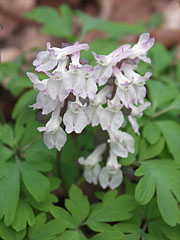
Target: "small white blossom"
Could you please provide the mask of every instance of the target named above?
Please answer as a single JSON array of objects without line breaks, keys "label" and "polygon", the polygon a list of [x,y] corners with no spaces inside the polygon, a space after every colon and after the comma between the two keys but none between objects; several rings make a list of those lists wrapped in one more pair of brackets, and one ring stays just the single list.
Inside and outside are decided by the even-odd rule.
[{"label": "small white blossom", "polygon": [[84,111],[84,110],[86,106],[82,104],[79,100],[76,100],[76,102],[70,102],[68,106],[68,108],[65,114],[64,113],[63,121],[66,127],[66,132],[69,133],[73,132],[74,131],[77,133],[81,133],[82,131],[89,123],[88,119]]},{"label": "small white blossom", "polygon": [[100,86],[104,85],[111,76],[113,71],[113,66],[114,66],[123,59],[125,59],[129,54],[128,50],[130,47],[129,43],[120,47],[108,55],[107,56],[103,55],[98,55],[94,52],[92,52],[93,55],[97,62],[99,66],[99,70],[98,79],[99,86]]},{"label": "small white blossom", "polygon": [[120,169],[121,165],[118,162],[117,156],[111,151],[110,150],[110,155],[107,161],[107,163],[105,167],[103,167],[100,173],[99,178],[100,184],[104,189],[108,187],[112,188],[110,189],[114,189],[116,188],[121,184],[123,177],[122,171]]},{"label": "small white blossom", "polygon": [[48,81],[47,86],[47,92],[49,95],[53,100],[58,99],[59,99],[60,102],[64,101],[69,94],[66,90],[64,86],[63,77],[63,72],[55,71],[53,74],[49,73],[48,74],[50,78]]},{"label": "small white blossom", "polygon": [[145,102],[145,103],[136,107],[137,106],[133,106],[131,112],[131,113],[128,117],[128,119],[135,133],[139,134],[137,135],[141,134],[139,132],[139,126],[137,122],[136,117],[140,118],[141,116],[142,118],[143,111],[151,105],[150,102]]},{"label": "small white blossom", "polygon": [[45,91],[46,89],[47,84],[48,80],[49,79],[45,79],[42,81],[40,81],[37,75],[33,73],[27,72],[27,75],[29,78],[34,84],[34,89],[39,90],[41,92]]},{"label": "small white blossom", "polygon": [[119,103],[112,100],[110,101],[108,101],[108,107],[103,109],[100,114],[100,123],[103,130],[105,130],[109,129],[113,131],[114,131],[120,128],[122,125],[124,121],[124,116],[120,109],[122,108],[122,105]]},{"label": "small white blossom", "polygon": [[43,136],[44,141],[46,145],[49,149],[55,148],[59,151],[61,150],[65,143],[67,139],[67,137],[65,131],[59,126],[55,132],[45,132]]},{"label": "small white blossom", "polygon": [[100,167],[99,162],[102,161],[102,155],[105,150],[106,144],[101,144],[85,159],[82,157],[78,159],[78,162],[83,165],[85,166],[84,172],[84,176],[87,181],[87,182],[97,184],[98,178],[100,171]]},{"label": "small white blossom", "polygon": [[103,110],[103,109],[102,105],[106,103],[108,95],[112,92],[112,87],[110,86],[105,86],[100,92],[96,94],[96,97],[92,100],[91,100],[89,105],[86,109],[86,113],[90,122],[93,127],[96,126],[98,126],[100,123],[100,116]]},{"label": "small white blossom", "polygon": [[134,138],[129,134],[125,132],[123,132],[119,130],[114,131],[108,130],[108,131],[110,138],[108,141],[110,144],[111,151],[116,155],[124,158],[128,157],[128,153],[134,153]]},{"label": "small white blossom", "polygon": [[45,127],[40,127],[37,129],[41,132],[44,131],[44,141],[48,148],[50,149],[55,147],[60,151],[61,149],[64,145],[67,139],[66,133],[64,131],[60,126],[61,121],[62,123],[62,119],[59,115],[61,107],[60,103],[56,108],[52,115],[50,119],[47,123]]},{"label": "small white blossom", "polygon": [[58,103],[58,99],[54,100],[53,100],[47,95],[42,92],[41,92],[37,95],[36,102],[36,103],[30,106],[34,109],[42,109],[42,114],[48,115],[46,114],[48,114],[56,109]]},{"label": "small white blossom", "polygon": [[134,45],[132,49],[131,47],[132,54],[131,52],[130,58],[135,58],[137,57],[147,63],[151,63],[151,59],[146,56],[147,52],[154,44],[155,40],[154,38],[150,38],[150,34],[148,33],[144,33],[142,34],[141,34],[137,43],[137,44]]},{"label": "small white blossom", "polygon": [[81,50],[88,50],[89,48],[88,44],[79,44],[77,41],[74,45],[65,47],[63,48],[51,47],[50,43],[47,43],[47,51],[41,51],[37,56],[33,63],[34,66],[36,66],[36,71],[40,72],[41,71],[46,72],[51,70],[58,65],[59,61],[63,59],[66,59],[67,55],[69,55],[80,51]]}]

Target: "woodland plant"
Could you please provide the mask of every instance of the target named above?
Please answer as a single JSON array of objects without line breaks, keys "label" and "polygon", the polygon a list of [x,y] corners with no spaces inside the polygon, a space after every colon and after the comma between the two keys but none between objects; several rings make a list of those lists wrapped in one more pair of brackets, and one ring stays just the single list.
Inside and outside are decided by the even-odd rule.
[{"label": "woodland plant", "polygon": [[[140,60],[142,60],[147,63],[152,63],[147,56],[147,51],[154,45],[154,39],[150,37],[150,33],[143,33],[136,44],[131,48],[130,44],[123,45],[112,52],[108,55],[98,55],[93,51],[93,55],[97,62],[95,68],[88,64],[81,64],[80,51],[89,49],[88,44],[80,44],[77,42],[71,46],[67,46],[63,48],[51,47],[49,42],[47,45],[47,50],[39,53],[33,63],[37,72],[43,71],[49,77],[41,81],[35,73],[26,73],[33,83],[36,90],[40,91],[37,97],[36,103],[32,105],[33,109],[42,109],[42,114],[46,114],[52,113],[51,117],[44,127],[39,127],[38,130],[44,133],[43,137],[45,143],[49,149],[55,148],[60,152],[67,139],[66,133],[69,134],[73,132],[80,134],[89,123],[93,127],[100,125],[103,130],[107,131],[109,137],[107,141],[96,147],[92,154],[85,159],[82,157],[78,159],[79,163],[85,166],[84,175],[86,180],[90,183],[97,184],[98,180],[103,188],[109,187],[113,189],[119,186],[122,181],[122,175],[121,166],[118,162],[118,157],[128,158],[128,152],[135,153],[133,136],[121,130],[126,126],[126,120],[123,112],[129,112],[128,118],[135,132],[139,135],[139,128],[136,117],[141,117],[145,109],[150,106],[150,102],[144,102],[146,91],[145,84],[152,74],[148,71],[143,77],[135,71]],[[105,154],[106,161],[106,165],[101,168],[99,163],[103,160],[102,155],[108,147],[108,149]],[[98,92],[98,85],[103,87]]]},{"label": "woodland plant", "polygon": [[[65,43],[60,47],[53,47],[48,42],[46,50],[40,51],[33,62],[36,73],[32,64],[27,68],[26,53],[18,57],[15,61],[0,64],[0,82],[8,78],[6,88],[17,100],[12,113],[11,120],[7,122],[0,107],[0,239],[7,240],[169,240],[178,240],[180,233],[180,216],[179,205],[180,199],[179,176],[180,154],[179,105],[180,99],[179,95],[180,63],[174,64],[174,49],[168,50],[160,43],[154,44],[154,39],[147,32],[158,25],[153,18],[151,23],[134,25],[121,23],[116,23],[87,15],[79,11],[72,11],[67,5],[62,5],[60,9],[61,13],[49,7],[39,7],[24,15],[42,24],[42,31],[51,35],[63,38]],[[107,38],[94,40],[89,43],[82,43],[85,34],[94,30],[102,31],[107,34]],[[128,34],[140,35],[136,44],[119,44],[122,37]],[[73,35],[73,17],[81,19],[81,30],[78,36]]]}]

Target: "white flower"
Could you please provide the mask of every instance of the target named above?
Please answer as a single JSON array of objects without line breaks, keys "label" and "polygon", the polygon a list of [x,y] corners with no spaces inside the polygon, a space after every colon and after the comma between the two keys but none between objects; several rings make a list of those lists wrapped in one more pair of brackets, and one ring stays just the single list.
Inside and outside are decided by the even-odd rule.
[{"label": "white flower", "polygon": [[52,132],[45,132],[43,136],[44,142],[49,149],[55,148],[59,151],[61,150],[65,143],[67,139],[66,133],[65,133],[63,129],[59,126],[57,130],[56,131],[51,133]]},{"label": "white flower", "polygon": [[36,66],[36,71],[41,71],[46,72],[51,70],[58,65],[58,62],[63,59],[66,58],[67,55],[73,54],[80,51],[81,50],[88,50],[89,48],[88,44],[79,44],[77,41],[74,45],[65,47],[63,48],[51,47],[50,43],[47,43],[47,51],[41,51],[37,56],[33,63],[34,66]]},{"label": "white flower", "polygon": [[43,137],[46,145],[49,149],[53,148],[57,148],[60,152],[61,149],[64,145],[67,139],[66,133],[64,131],[60,126],[61,121],[62,123],[62,119],[59,115],[61,107],[60,103],[56,108],[52,115],[50,119],[47,123],[45,127],[40,127],[37,129],[41,132],[43,131],[45,132]]},{"label": "white flower", "polygon": [[100,185],[105,189],[105,188],[110,187],[111,189],[115,189],[116,188],[121,184],[123,177],[122,171],[120,169],[121,165],[118,163],[117,156],[111,151],[110,150],[110,155],[107,162],[106,166],[102,168],[102,169],[99,176]]},{"label": "white flower", "polygon": [[131,115],[137,117],[142,117],[143,113],[143,111],[147,109],[151,104],[150,102],[146,102],[142,104],[136,107],[137,106],[133,106],[131,111]]},{"label": "white flower", "polygon": [[142,118],[143,111],[151,105],[150,102],[145,102],[145,103],[136,107],[137,106],[133,106],[131,111],[131,115],[128,116],[128,120],[129,120],[134,131],[136,133],[139,135],[140,134],[139,131],[139,126],[137,122],[136,117],[140,118],[141,116]]},{"label": "white flower", "polygon": [[37,129],[41,132],[44,131],[53,133],[56,132],[59,127],[62,120],[63,119],[59,116],[60,112],[61,106],[59,103],[56,108],[53,112],[51,117],[49,121],[47,122],[45,127],[40,127]]},{"label": "white flower", "polygon": [[98,182],[98,179],[101,168],[99,164],[98,163],[96,164],[92,167],[91,168],[85,167],[84,172],[84,177],[88,183],[93,183],[95,186]]},{"label": "white flower", "polygon": [[63,121],[66,127],[66,132],[69,133],[73,132],[74,131],[77,133],[81,133],[82,131],[89,123],[88,119],[84,111],[84,109],[86,106],[87,105],[83,105],[79,100],[76,100],[76,102],[71,102],[68,104],[68,108],[65,114],[64,113]]},{"label": "white flower", "polygon": [[64,86],[63,77],[64,76],[63,72],[55,71],[57,72],[52,73],[48,73],[49,77],[50,77],[47,84],[47,92],[49,95],[53,100],[58,99],[62,102],[63,101],[64,101],[69,94],[66,90]]},{"label": "white flower", "polygon": [[69,94],[71,91],[75,96],[79,96],[83,98],[84,99],[88,96],[91,100],[95,97],[97,90],[96,80],[97,70],[91,66],[86,64],[87,65],[84,65],[80,64],[80,52],[76,52],[78,53],[73,54],[71,58],[72,62],[69,66],[69,69],[64,76],[64,81],[65,87]]},{"label": "white flower", "polygon": [[146,89],[144,86],[145,82],[150,78],[151,74],[150,72],[146,72],[145,76],[141,76],[137,73],[134,70],[134,65],[131,65],[126,63],[122,63],[122,65],[120,69],[116,67],[113,68],[113,72],[115,76],[116,77],[115,82],[118,87],[116,93],[116,94],[123,103],[127,108],[132,108],[133,104],[144,103],[144,98],[146,94]]},{"label": "white flower", "polygon": [[124,121],[124,116],[122,112],[119,110],[123,107],[122,106],[119,102],[111,100],[112,101],[108,101],[108,107],[102,110],[100,114],[100,123],[103,130],[105,130],[109,129],[113,131],[114,131],[120,128],[122,125]]},{"label": "white flower", "polygon": [[91,100],[89,105],[86,109],[86,113],[90,122],[93,127],[99,125],[100,121],[100,116],[103,110],[102,104],[106,103],[108,95],[112,92],[112,87],[110,86],[105,86],[100,92],[96,94],[96,97],[92,100]]},{"label": "white flower", "polygon": [[44,79],[43,81],[40,81],[37,75],[33,73],[27,72],[27,75],[29,78],[34,84],[34,89],[38,90],[42,92],[46,90],[46,86],[47,86],[48,79]]},{"label": "white flower", "polygon": [[99,66],[99,70],[98,79],[99,86],[100,86],[104,85],[111,76],[113,71],[112,67],[114,66],[123,59],[125,59],[129,54],[128,50],[130,47],[129,43],[120,47],[108,55],[107,56],[103,55],[98,55],[94,52],[92,52],[93,55],[97,62]]},{"label": "white flower", "polygon": [[131,49],[132,52],[130,56],[129,57],[129,58],[133,58],[132,59],[137,57],[147,63],[151,63],[151,60],[146,56],[147,52],[154,44],[155,40],[154,38],[150,38],[150,34],[148,33],[145,33],[141,34],[137,43],[137,44],[134,45]]},{"label": "white flower", "polygon": [[106,146],[106,144],[101,144],[85,159],[82,157],[78,159],[78,162],[83,165],[85,166],[84,172],[84,176],[87,182],[97,184],[97,182],[100,170],[100,165],[98,164],[101,160],[102,162],[102,154],[105,150]]},{"label": "white flower", "polygon": [[[43,71],[49,78],[40,81],[37,75],[33,73],[26,73],[33,83],[35,89],[40,92],[37,96],[36,103],[32,105],[33,109],[42,109],[42,114],[47,114],[52,113],[50,119],[44,127],[39,127],[38,130],[44,132],[44,141],[48,148],[56,148],[60,151],[67,139],[66,133],[76,132],[80,134],[89,123],[94,127],[100,124],[102,129],[107,131],[109,135],[108,141],[110,150],[106,165],[101,170],[100,162],[102,159],[102,155],[105,150],[106,144],[102,144],[95,149],[86,159],[82,157],[78,160],[80,164],[85,165],[84,172],[85,179],[90,183],[99,184],[104,188],[109,187],[113,189],[119,186],[122,181],[122,175],[121,166],[118,162],[118,157],[127,158],[129,153],[134,153],[134,140],[132,136],[125,132],[119,131],[120,128],[125,126],[126,122],[122,109],[131,114],[127,116],[134,131],[139,135],[139,127],[136,118],[142,116],[143,112],[151,103],[143,102],[146,94],[145,83],[152,76],[149,71],[143,76],[136,72],[137,67],[140,60],[150,63],[150,59],[146,56],[148,51],[154,43],[154,39],[147,33],[141,35],[137,43],[132,48],[129,44],[121,46],[108,55],[98,55],[93,52],[93,55],[97,62],[97,65],[93,67],[87,63],[80,61],[80,51],[89,49],[88,44],[80,44],[77,42],[71,46],[67,46],[63,48],[51,47],[50,43],[47,43],[47,50],[39,53],[33,63],[36,67],[36,71]],[[106,85],[98,91],[97,82],[99,86]],[[65,131],[60,126],[63,120]]]},{"label": "white flower", "polygon": [[108,130],[108,131],[110,138],[108,141],[110,144],[111,151],[116,155],[124,158],[128,157],[128,153],[134,153],[134,138],[132,136],[125,132],[123,132],[119,130],[114,131]]},{"label": "white flower", "polygon": [[58,99],[54,100],[53,100],[47,95],[42,92],[41,92],[37,95],[36,102],[36,103],[30,106],[34,109],[42,109],[42,114],[45,114],[46,115],[55,110],[56,107],[58,103]]},{"label": "white flower", "polygon": [[128,119],[133,129],[136,134],[140,135],[139,130],[139,126],[136,118],[130,115],[129,114]]},{"label": "white flower", "polygon": [[91,100],[95,99],[97,90],[98,90],[96,82],[97,76],[97,69],[95,68],[90,68],[87,72],[86,70],[85,77],[85,87],[83,91],[82,92],[79,96],[85,99],[87,97]]},{"label": "white flower", "polygon": [[144,85],[147,80],[151,77],[152,73],[148,72],[143,76],[139,75],[138,73],[134,71],[134,68],[138,66],[130,64],[123,62],[125,63],[122,63],[120,70],[123,71],[126,78],[130,80],[130,82],[136,85],[140,85],[138,86]]},{"label": "white flower", "polygon": [[97,126],[100,124],[100,116],[103,110],[103,107],[101,105],[97,106],[93,105],[90,104],[85,111],[88,118],[88,121],[91,123],[92,127]]}]

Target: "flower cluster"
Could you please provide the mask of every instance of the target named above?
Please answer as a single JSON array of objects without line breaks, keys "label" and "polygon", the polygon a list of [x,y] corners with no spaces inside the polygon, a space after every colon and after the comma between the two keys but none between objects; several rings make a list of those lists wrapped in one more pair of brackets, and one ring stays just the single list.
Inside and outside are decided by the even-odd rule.
[{"label": "flower cluster", "polygon": [[[44,115],[51,113],[51,117],[44,127],[39,127],[38,130],[44,133],[44,141],[49,149],[56,148],[60,151],[67,139],[66,133],[81,133],[86,126],[90,123],[93,127],[100,125],[103,130],[108,132],[109,139],[104,143],[98,146],[86,159],[82,157],[78,160],[80,164],[85,166],[84,173],[85,179],[90,183],[97,184],[99,182],[103,188],[109,187],[112,189],[116,188],[122,181],[122,175],[121,166],[118,162],[118,157],[127,158],[129,152],[134,153],[134,140],[132,136],[127,133],[119,130],[126,125],[128,119],[135,132],[139,135],[139,128],[136,117],[141,117],[144,110],[151,104],[148,102],[144,102],[146,91],[145,84],[152,74],[148,72],[143,76],[139,75],[135,70],[140,60],[150,64],[150,60],[146,55],[148,51],[154,43],[154,39],[150,37],[149,33],[144,33],[140,37],[137,43],[132,47],[128,44],[122,46],[117,49],[108,55],[99,55],[92,53],[98,64],[94,67],[80,60],[80,51],[89,49],[88,44],[79,44],[77,41],[74,45],[61,48],[51,47],[50,43],[47,44],[47,50],[39,53],[33,63],[37,72],[44,72],[48,78],[41,81],[35,73],[26,73],[34,84],[34,88],[39,91],[36,103],[31,106],[35,109],[41,109]],[[102,167],[98,164],[106,158],[107,159],[106,166]],[[124,115],[125,110],[130,113],[126,119]],[[100,90],[97,89],[101,85]]]}]

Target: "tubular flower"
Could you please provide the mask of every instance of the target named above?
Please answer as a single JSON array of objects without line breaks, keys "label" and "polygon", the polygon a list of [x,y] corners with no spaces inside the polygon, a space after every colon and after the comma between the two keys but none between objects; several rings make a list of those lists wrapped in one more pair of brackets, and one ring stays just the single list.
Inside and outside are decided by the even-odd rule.
[{"label": "tubular flower", "polygon": [[[39,53],[33,63],[37,72],[42,72],[47,76],[44,80],[40,80],[37,74],[31,73],[26,73],[34,85],[35,90],[39,91],[36,101],[31,107],[35,109],[41,110],[44,115],[51,114],[50,119],[44,127],[39,127],[38,130],[44,133],[44,141],[48,148],[55,148],[60,151],[64,145],[67,139],[66,134],[74,132],[78,134],[82,132],[87,125],[96,126],[100,126],[102,130],[107,131],[109,138],[106,143],[99,145],[86,159],[82,157],[77,161],[84,166],[84,177],[90,183],[99,184],[104,188],[109,187],[113,189],[117,187],[121,184],[123,177],[121,166],[118,161],[120,157],[127,158],[129,153],[134,153],[134,138],[123,130],[128,120],[136,134],[140,134],[137,119],[143,115],[143,112],[151,103],[144,101],[146,94],[146,82],[151,76],[150,71],[141,76],[136,70],[141,60],[147,63],[152,62],[147,56],[148,50],[153,46],[154,40],[148,32],[140,35],[138,42],[132,48],[130,44],[123,45],[107,55],[99,55],[94,52],[92,53],[98,65],[92,66],[80,59],[80,51],[89,49],[88,43],[81,44],[76,42],[71,46],[66,46],[61,48],[55,47],[51,47],[50,43],[47,43],[47,49]],[[98,90],[98,85],[101,86]],[[106,164],[103,163],[107,160]]]}]

